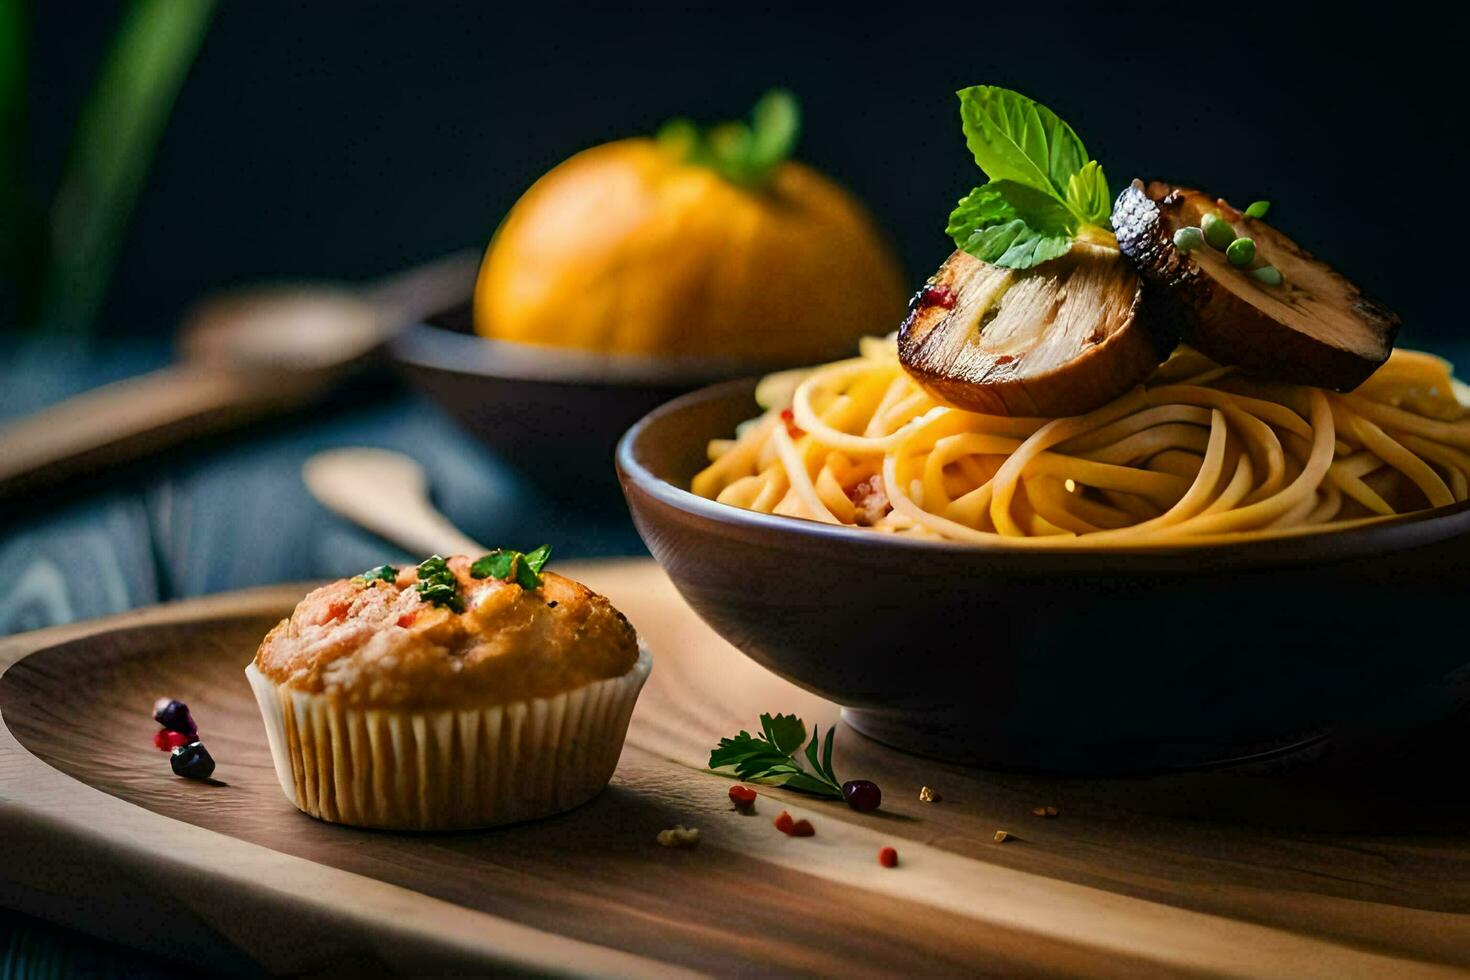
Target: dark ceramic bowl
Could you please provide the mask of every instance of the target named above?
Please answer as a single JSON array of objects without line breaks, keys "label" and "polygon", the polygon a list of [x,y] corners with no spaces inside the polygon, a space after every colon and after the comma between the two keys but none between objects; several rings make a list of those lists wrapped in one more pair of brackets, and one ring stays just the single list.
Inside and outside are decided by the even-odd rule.
[{"label": "dark ceramic bowl", "polygon": [[715,381],[751,373],[757,366],[711,359],[610,355],[484,339],[473,333],[468,304],[401,332],[390,345],[390,355],[410,382],[439,404],[470,433],[547,490],[582,503],[617,501],[617,489],[608,463],[619,436],[641,416],[675,396]]},{"label": "dark ceramic bowl", "polygon": [[1239,545],[1123,551],[1019,551],[919,541],[744,511],[694,496],[685,489],[706,460],[706,443],[757,412],[751,380],[702,389],[655,410],[626,433],[616,452],[619,476],[637,528],[687,601],[720,634],[763,666],[844,706],[849,724],[875,739],[921,754],[992,766],[1076,773],[1119,773],[1236,762],[1294,750],[1347,720],[1442,677],[1470,660],[1463,629],[1470,566],[1470,506],[1360,529]]}]

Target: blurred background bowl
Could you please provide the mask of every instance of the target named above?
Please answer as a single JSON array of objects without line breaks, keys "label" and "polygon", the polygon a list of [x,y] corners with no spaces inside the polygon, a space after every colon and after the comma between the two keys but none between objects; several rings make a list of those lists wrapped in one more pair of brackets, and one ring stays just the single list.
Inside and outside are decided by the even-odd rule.
[{"label": "blurred background bowl", "polygon": [[763,369],[751,363],[706,358],[608,354],[482,338],[474,333],[469,303],[398,333],[389,347],[389,355],[411,383],[440,406],[475,437],[551,495],[591,506],[622,507],[610,461],[618,438],[643,415],[676,396],[717,381]]},{"label": "blurred background bowl", "polygon": [[971,764],[1072,773],[1125,773],[1234,762],[1288,751],[1325,736],[1334,726],[1445,676],[1470,660],[1454,620],[1470,570],[1470,504],[1357,530],[1242,545],[1138,551],[1020,551],[934,543],[747,511],[695,496],[684,488],[707,462],[706,445],[757,413],[753,379],[715,385],[660,407],[633,427],[618,445],[617,468],[638,532],[689,603],[721,635],[763,666],[845,707],[844,716],[859,732],[908,751]]}]

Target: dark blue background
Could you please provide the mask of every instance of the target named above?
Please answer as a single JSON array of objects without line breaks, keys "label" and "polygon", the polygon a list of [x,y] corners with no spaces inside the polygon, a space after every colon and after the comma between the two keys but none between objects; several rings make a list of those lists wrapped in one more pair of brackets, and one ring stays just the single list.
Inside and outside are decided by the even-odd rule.
[{"label": "dark blue background", "polygon": [[[651,129],[679,113],[710,120],[740,115],[769,84],[792,87],[807,111],[800,154],[858,192],[892,236],[915,283],[932,271],[949,248],[942,229],[950,206],[977,178],[959,131],[954,89],[980,81],[1014,87],[1047,104],[1075,126],[1118,190],[1133,175],[1171,175],[1240,202],[1264,196],[1276,201],[1275,222],[1404,314],[1406,342],[1459,334],[1457,225],[1462,215],[1464,9],[1339,5],[1298,13],[1281,4],[1103,6],[1023,3],[858,5],[652,4],[591,8],[554,4],[226,1],[222,5],[165,132],[102,321],[108,333],[169,331],[185,305],[207,291],[242,279],[284,274],[364,278],[488,237],[509,205],[538,175],[579,148]],[[38,182],[54,175],[116,7],[94,0],[38,3],[33,103]]]}]

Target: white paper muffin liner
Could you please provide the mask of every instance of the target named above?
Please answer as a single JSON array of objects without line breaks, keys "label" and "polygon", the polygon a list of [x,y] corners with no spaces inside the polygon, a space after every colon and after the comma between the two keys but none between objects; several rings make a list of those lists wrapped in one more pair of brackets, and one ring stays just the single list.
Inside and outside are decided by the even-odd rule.
[{"label": "white paper muffin liner", "polygon": [[277,776],[287,798],[307,814],[327,821],[373,828],[432,830],[479,828],[536,818],[567,810],[591,799],[608,784],[619,759],[633,707],[652,666],[650,654],[643,648],[628,674],[586,685],[558,695],[484,708],[422,712],[343,707],[326,696],[291,690],[268,679],[252,664],[245,669],[263,716]]}]

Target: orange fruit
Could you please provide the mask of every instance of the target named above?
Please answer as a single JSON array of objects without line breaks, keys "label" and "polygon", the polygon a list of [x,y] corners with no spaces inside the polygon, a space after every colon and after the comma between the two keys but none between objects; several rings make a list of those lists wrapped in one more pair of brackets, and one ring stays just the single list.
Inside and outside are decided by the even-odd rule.
[{"label": "orange fruit", "polygon": [[850,354],[858,337],[897,329],[907,296],[899,265],[869,216],[853,197],[819,172],[792,160],[776,164],[762,187],[743,186],[698,163],[687,162],[650,138],[629,138],[581,151],[539,179],[512,208],[487,249],[476,287],[474,324],[481,335],[504,340],[621,353],[706,356],[769,363],[814,363]]}]

